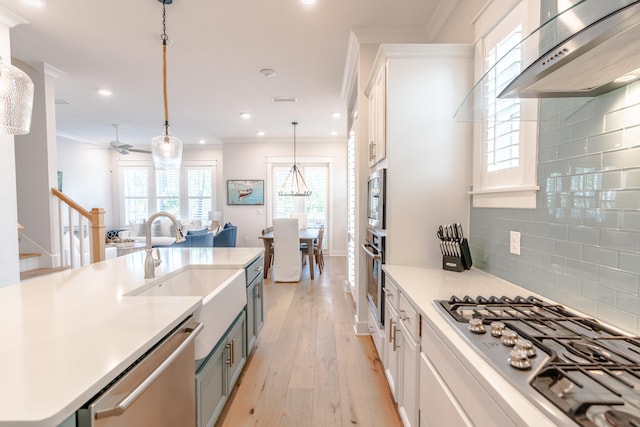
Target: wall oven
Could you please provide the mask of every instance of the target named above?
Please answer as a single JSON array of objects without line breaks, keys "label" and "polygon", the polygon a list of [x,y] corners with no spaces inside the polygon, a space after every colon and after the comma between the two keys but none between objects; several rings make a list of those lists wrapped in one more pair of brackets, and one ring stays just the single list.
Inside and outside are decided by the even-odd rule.
[{"label": "wall oven", "polygon": [[383,168],[376,171],[371,174],[368,180],[367,197],[367,214],[369,226],[376,229],[385,229],[385,201],[386,181],[386,169]]},{"label": "wall oven", "polygon": [[362,247],[365,254],[367,274],[366,275],[367,297],[371,310],[376,319],[375,319],[380,326],[384,325],[384,279],[382,269],[382,265],[384,262],[384,253],[385,237],[384,232],[368,229],[366,236],[366,240]]}]

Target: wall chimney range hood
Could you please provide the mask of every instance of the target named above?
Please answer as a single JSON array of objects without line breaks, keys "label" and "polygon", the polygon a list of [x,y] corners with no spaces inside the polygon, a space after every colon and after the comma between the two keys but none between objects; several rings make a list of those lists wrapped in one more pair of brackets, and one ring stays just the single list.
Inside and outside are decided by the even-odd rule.
[{"label": "wall chimney range hood", "polygon": [[[554,16],[525,38],[518,46],[522,53],[521,73],[497,92],[499,98],[514,98],[527,99],[581,97],[594,97],[618,88],[640,78],[640,0],[581,0]],[[457,121],[482,121],[482,100],[486,93],[489,71],[477,83],[458,109],[455,116]]]}]

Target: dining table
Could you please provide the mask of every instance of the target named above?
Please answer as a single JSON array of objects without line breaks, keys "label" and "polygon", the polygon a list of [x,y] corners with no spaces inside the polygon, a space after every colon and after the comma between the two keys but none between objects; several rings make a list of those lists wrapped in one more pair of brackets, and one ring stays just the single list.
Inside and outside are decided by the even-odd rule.
[{"label": "dining table", "polygon": [[[313,245],[314,241],[318,238],[319,233],[319,229],[314,228],[299,229],[299,239],[301,244],[306,244],[309,249],[309,266],[310,278],[314,280],[314,266]],[[271,253],[273,245],[274,236],[274,232],[272,231],[258,237],[263,240],[265,251],[263,273],[266,279],[269,270],[272,253]]]}]

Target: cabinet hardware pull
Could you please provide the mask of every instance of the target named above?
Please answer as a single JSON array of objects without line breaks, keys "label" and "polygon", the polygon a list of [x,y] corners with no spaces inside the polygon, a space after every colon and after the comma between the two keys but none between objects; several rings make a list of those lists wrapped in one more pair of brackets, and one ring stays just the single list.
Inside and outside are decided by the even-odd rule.
[{"label": "cabinet hardware pull", "polygon": [[227,356],[228,354],[226,363],[230,366],[232,365],[232,354],[231,343],[227,343],[225,347],[228,351],[227,354]]},{"label": "cabinet hardware pull", "polygon": [[234,364],[235,364],[235,350],[234,352],[235,346],[235,340],[234,338],[231,342],[231,363]]},{"label": "cabinet hardware pull", "polygon": [[397,335],[398,329],[394,327],[393,334],[393,351],[397,351],[395,350],[399,348],[399,347],[397,344]]},{"label": "cabinet hardware pull", "polygon": [[390,319],[389,322],[389,343],[393,342],[392,341],[392,335],[393,323],[393,319]]}]

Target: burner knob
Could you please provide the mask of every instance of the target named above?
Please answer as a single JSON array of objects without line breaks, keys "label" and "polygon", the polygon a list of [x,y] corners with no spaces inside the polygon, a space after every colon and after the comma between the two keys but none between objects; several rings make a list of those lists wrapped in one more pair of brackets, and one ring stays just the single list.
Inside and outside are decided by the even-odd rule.
[{"label": "burner knob", "polygon": [[510,351],[508,360],[510,365],[518,369],[525,370],[531,368],[531,363],[529,359],[526,354],[522,351],[514,349]]},{"label": "burner knob", "polygon": [[505,323],[496,321],[491,323],[491,329],[490,331],[492,336],[497,337],[501,337],[505,329]]},{"label": "burner knob", "polygon": [[474,333],[478,334],[482,334],[486,332],[486,329],[482,319],[480,318],[473,318],[469,320],[469,330]]},{"label": "burner knob", "polygon": [[517,339],[515,345],[515,350],[517,350],[521,351],[528,357],[534,357],[536,354],[536,350],[531,341],[523,339]]},{"label": "burner knob", "polygon": [[501,341],[505,346],[507,346],[511,347],[515,345],[518,338],[518,337],[517,333],[511,330],[506,330],[502,332]]}]

